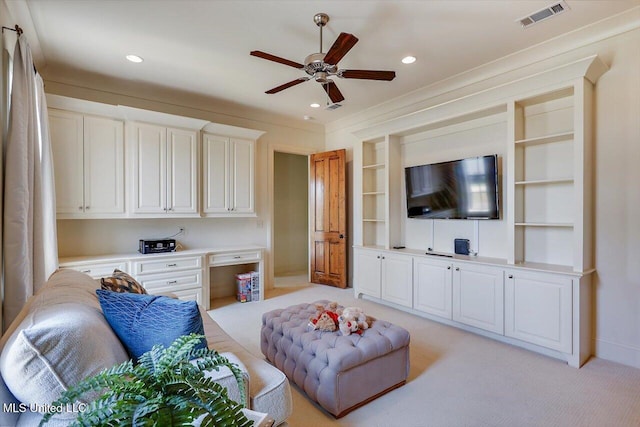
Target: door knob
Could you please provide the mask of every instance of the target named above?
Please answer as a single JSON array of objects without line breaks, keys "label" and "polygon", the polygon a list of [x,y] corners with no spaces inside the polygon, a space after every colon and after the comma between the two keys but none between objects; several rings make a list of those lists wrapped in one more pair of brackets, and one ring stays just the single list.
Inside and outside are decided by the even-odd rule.
[{"label": "door knob", "polygon": [[342,235],[341,233],[339,236],[340,239],[343,239],[344,237],[343,233]]}]

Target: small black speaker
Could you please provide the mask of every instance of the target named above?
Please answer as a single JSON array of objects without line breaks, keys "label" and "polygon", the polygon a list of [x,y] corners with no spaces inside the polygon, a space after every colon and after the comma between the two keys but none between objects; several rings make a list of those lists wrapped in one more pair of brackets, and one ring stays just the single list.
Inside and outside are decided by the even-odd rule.
[{"label": "small black speaker", "polygon": [[458,238],[454,239],[454,251],[456,254],[469,255],[470,251],[470,244],[468,239],[456,239]]}]

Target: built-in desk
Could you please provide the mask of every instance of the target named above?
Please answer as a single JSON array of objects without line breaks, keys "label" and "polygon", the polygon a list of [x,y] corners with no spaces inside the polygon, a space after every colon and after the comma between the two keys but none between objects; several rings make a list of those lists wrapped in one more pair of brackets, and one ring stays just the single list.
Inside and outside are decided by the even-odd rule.
[{"label": "built-in desk", "polygon": [[59,258],[60,268],[70,268],[81,271],[97,279],[111,275],[115,269],[127,272],[143,285],[151,293],[172,293],[185,300],[195,300],[208,310],[211,298],[217,298],[236,295],[235,274],[253,271],[258,273],[260,300],[264,299],[264,263],[263,256],[264,248],[251,246],[249,247],[231,247],[182,250],[170,253],[148,254],[133,253]]}]

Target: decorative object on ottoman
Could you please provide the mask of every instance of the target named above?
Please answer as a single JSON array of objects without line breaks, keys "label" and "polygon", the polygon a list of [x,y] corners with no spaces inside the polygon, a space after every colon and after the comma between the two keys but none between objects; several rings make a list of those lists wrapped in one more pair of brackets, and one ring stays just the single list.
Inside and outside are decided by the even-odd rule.
[{"label": "decorative object on ottoman", "polygon": [[364,330],[369,329],[369,323],[371,320],[367,317],[362,309],[358,307],[347,307],[342,310],[340,315],[338,318],[338,322],[339,328],[343,335],[349,335],[352,333],[362,334]]},{"label": "decorative object on ottoman", "polygon": [[[267,359],[279,369],[309,397],[334,416],[339,417],[404,384],[409,374],[409,347],[410,337],[408,331],[387,321],[372,319],[370,327],[361,334],[342,335],[341,331],[323,332],[308,328],[308,318],[316,314],[316,306],[312,304],[300,304],[268,312],[262,316],[261,350]],[[328,301],[316,302],[325,307]],[[336,312],[340,311],[342,307],[337,307]]]},{"label": "decorative object on ottoman", "polygon": [[316,314],[309,318],[309,325],[315,330],[332,332],[338,329],[338,322],[339,312],[337,311],[338,303],[336,302],[331,302],[326,304],[315,304]]},{"label": "decorative object on ottoman", "polygon": [[[65,391],[59,399],[51,404],[51,408],[77,406],[79,399],[92,392],[100,392],[98,398],[78,411],[78,417],[74,422],[78,425],[157,425],[166,426],[189,425],[196,421],[203,425],[222,425],[248,427],[254,424],[246,418],[242,411],[247,402],[238,403],[228,398],[227,389],[208,377],[206,372],[226,367],[233,373],[241,390],[240,396],[244,399],[243,373],[237,366],[215,351],[199,347],[204,336],[195,334],[177,338],[168,348],[157,346],[140,356],[136,365],[130,360],[86,379]],[[55,410],[46,414],[43,420],[43,425],[55,414]]]}]

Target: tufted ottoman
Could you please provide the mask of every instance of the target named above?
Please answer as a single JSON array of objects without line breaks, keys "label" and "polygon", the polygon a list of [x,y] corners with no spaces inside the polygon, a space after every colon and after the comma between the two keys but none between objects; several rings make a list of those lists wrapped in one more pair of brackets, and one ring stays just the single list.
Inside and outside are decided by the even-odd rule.
[{"label": "tufted ottoman", "polygon": [[[267,359],[278,368],[313,400],[336,417],[340,417],[354,409],[405,383],[409,370],[409,332],[384,320],[374,320],[370,328],[361,335],[355,334],[344,336],[339,332],[323,332],[312,330],[308,327],[309,318],[317,312],[313,303],[296,305],[268,312],[262,316],[261,350]],[[325,305],[329,301],[317,301]]]}]

